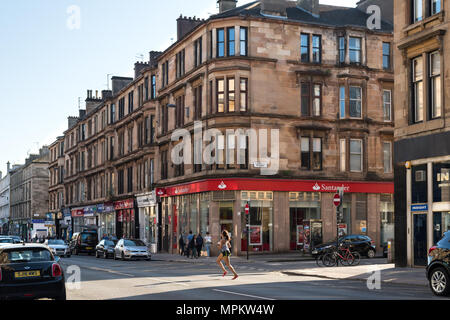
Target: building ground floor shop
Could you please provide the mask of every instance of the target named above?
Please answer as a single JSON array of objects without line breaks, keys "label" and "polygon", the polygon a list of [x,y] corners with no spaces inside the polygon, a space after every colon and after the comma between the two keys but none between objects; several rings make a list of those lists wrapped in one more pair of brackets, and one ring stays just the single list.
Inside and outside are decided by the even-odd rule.
[{"label": "building ground floor shop", "polygon": [[396,240],[395,247],[395,262],[398,267],[426,266],[429,249],[437,243],[450,228],[450,131],[433,134],[396,141],[394,149],[395,175],[395,236]]},{"label": "building ground floor shop", "polygon": [[[204,237],[209,232],[213,243],[217,243],[222,230],[226,229],[232,236],[233,253],[239,255],[249,251],[255,253],[272,253],[294,251],[309,252],[313,246],[336,238],[338,223],[340,235],[353,234],[368,235],[373,239],[379,253],[387,241],[394,238],[394,220],[393,183],[280,180],[258,179],[214,179],[157,189],[157,193],[161,200],[161,232],[162,250],[174,253],[178,252],[178,240],[181,235],[185,236],[191,231]],[[333,204],[333,197],[339,188],[344,188],[343,214],[342,220],[337,221],[336,209]],[[249,204],[249,218],[245,214],[245,206]],[[215,246],[211,246],[215,255]]]},{"label": "building ground floor shop", "polygon": [[144,204],[138,208],[138,200],[143,197],[135,197],[121,200],[82,207],[78,207],[70,209],[70,216],[65,216],[65,222],[68,226],[67,231],[70,239],[74,233],[81,232],[85,230],[96,230],[100,239],[107,237],[120,239],[122,238],[139,239],[143,240],[149,244],[156,244],[157,239],[156,232],[156,200],[149,204]]},{"label": "building ground floor shop", "polygon": [[406,261],[409,266],[426,266],[428,250],[438,242],[443,237],[444,233],[450,230],[450,157],[446,157],[423,159],[411,161],[405,169],[406,187],[405,193],[406,197],[404,200],[406,204],[405,208],[406,214],[405,223],[401,225],[407,230],[406,237]]}]

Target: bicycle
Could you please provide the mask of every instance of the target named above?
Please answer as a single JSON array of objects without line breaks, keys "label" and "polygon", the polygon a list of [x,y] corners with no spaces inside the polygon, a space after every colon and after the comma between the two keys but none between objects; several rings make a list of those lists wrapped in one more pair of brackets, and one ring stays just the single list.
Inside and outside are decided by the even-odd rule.
[{"label": "bicycle", "polygon": [[339,266],[339,262],[345,266],[354,266],[359,264],[360,260],[360,254],[357,252],[351,252],[349,248],[341,245],[339,247],[331,252],[327,253],[323,255],[322,260],[323,265],[328,267],[332,267],[336,265]]}]

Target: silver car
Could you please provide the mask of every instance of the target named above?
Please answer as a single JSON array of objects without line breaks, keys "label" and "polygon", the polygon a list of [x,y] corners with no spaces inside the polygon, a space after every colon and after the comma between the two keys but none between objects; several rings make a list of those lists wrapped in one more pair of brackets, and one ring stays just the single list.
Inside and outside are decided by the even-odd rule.
[{"label": "silver car", "polygon": [[143,241],[135,239],[122,239],[118,241],[114,250],[114,260],[121,259],[123,260],[128,259],[128,260],[135,259],[144,259],[150,262],[151,258],[151,254],[147,245]]},{"label": "silver car", "polygon": [[53,254],[55,256],[59,256],[70,257],[71,253],[68,246],[63,240],[50,239],[45,241],[44,245],[48,247]]}]

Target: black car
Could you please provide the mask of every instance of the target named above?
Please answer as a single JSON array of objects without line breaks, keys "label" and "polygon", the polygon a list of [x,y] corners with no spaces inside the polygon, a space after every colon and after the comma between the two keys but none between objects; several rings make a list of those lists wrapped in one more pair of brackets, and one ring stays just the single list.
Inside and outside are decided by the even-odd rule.
[{"label": "black car", "polygon": [[113,257],[114,253],[114,249],[117,243],[117,240],[112,240],[104,239],[100,241],[100,243],[96,246],[96,250],[95,254],[97,258],[104,257],[102,258],[108,259],[109,256]]},{"label": "black car", "polygon": [[15,244],[0,246],[0,300],[21,299],[32,299],[49,298],[57,300],[66,300],[66,292],[64,275],[62,267],[58,264],[59,258],[55,259],[49,249],[42,245],[36,244]]},{"label": "black car", "polygon": [[84,232],[74,233],[69,246],[70,250],[73,255],[77,255],[81,253],[88,253],[90,256],[96,252],[96,247],[98,243],[98,233],[93,231],[82,231]]},{"label": "black car", "polygon": [[[349,246],[350,250],[358,252],[362,256],[366,256],[370,258],[375,257],[376,251],[376,247],[373,240],[369,237],[364,235],[347,235],[339,238],[339,243],[345,246]],[[334,250],[336,246],[336,241],[332,241],[327,243],[319,245],[313,248],[311,253],[315,257],[320,256],[330,251]]]},{"label": "black car", "polygon": [[426,270],[426,274],[432,291],[435,295],[440,296],[445,296],[450,294],[450,231],[447,231],[444,236],[437,244],[437,245],[430,248],[428,255],[428,264]]}]

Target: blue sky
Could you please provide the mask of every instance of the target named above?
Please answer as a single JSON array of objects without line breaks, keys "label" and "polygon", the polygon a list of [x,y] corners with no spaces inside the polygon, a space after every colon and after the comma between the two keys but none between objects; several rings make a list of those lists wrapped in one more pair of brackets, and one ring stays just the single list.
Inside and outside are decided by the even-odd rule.
[{"label": "blue sky", "polygon": [[[107,74],[122,76],[133,76],[134,63],[143,55],[146,62],[150,50],[165,50],[176,38],[176,20],[180,14],[205,18],[212,14],[217,13],[216,0],[197,0],[193,1],[171,0],[165,1],[138,0],[0,0],[0,95],[0,171],[6,172],[6,162],[22,163],[29,153],[36,153],[42,145],[49,145],[67,129],[67,116],[78,114],[78,97],[83,107],[87,89],[102,91],[107,88]],[[67,24],[74,13],[67,10],[75,5],[80,9],[80,28],[70,29]],[[355,7],[357,0],[322,0],[321,3]],[[239,6],[253,0],[239,0]]]}]

